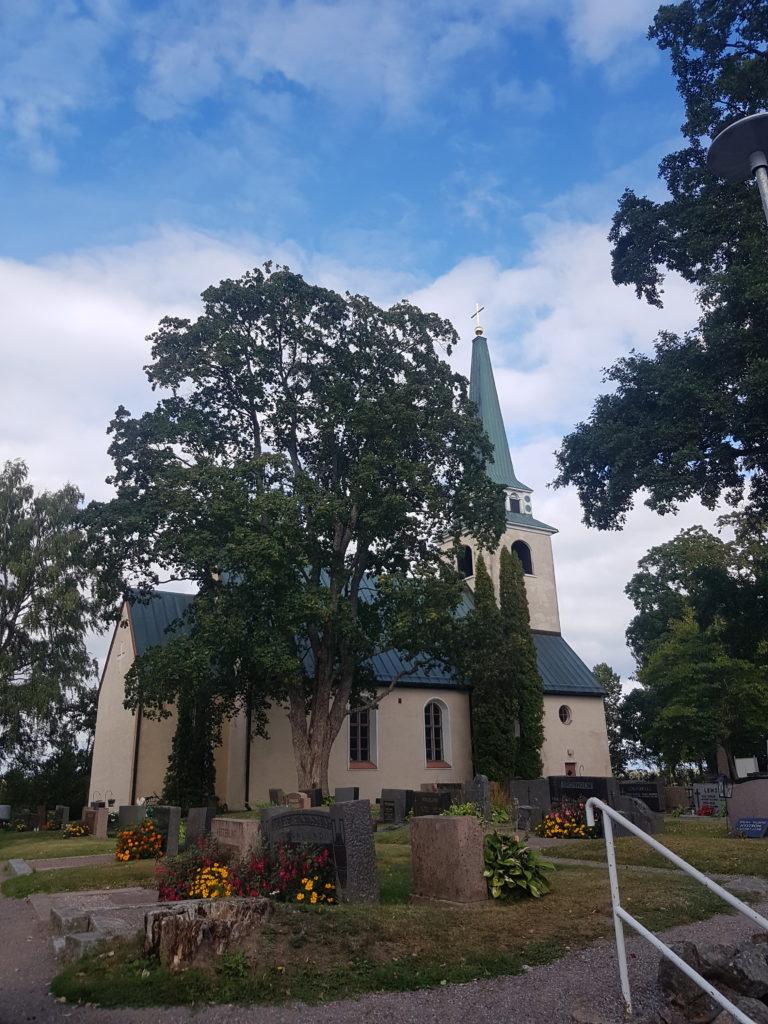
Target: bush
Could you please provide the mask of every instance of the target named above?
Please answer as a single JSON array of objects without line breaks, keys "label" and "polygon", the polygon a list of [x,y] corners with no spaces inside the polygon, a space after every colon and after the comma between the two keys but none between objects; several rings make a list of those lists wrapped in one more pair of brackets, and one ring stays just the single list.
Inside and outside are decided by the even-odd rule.
[{"label": "bush", "polygon": [[472,802],[464,802],[466,803],[454,804],[447,809],[441,812],[441,816],[474,816],[482,819],[482,811],[476,803]]},{"label": "bush", "polygon": [[491,819],[494,824],[508,824],[512,820],[508,809],[502,806],[493,806]]},{"label": "bush", "polygon": [[115,852],[116,859],[123,862],[161,857],[163,852],[163,841],[161,833],[157,830],[151,819],[147,818],[136,826],[122,831],[118,835],[118,839]]},{"label": "bush", "polygon": [[495,899],[522,897],[539,898],[550,891],[550,882],[547,874],[554,870],[554,866],[544,860],[516,836],[507,836],[494,832],[486,836],[484,851],[485,869],[484,873],[490,894]]}]

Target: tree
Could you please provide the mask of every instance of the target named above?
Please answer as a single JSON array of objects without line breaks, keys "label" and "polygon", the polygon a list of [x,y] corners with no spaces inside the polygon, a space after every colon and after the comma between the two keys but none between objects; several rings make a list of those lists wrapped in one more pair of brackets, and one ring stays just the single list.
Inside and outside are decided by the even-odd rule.
[{"label": "tree", "polygon": [[53,746],[67,746],[61,735],[63,729],[74,729],[74,734],[92,724],[92,682],[96,667],[86,648],[87,632],[98,625],[101,606],[90,592],[95,559],[80,524],[82,495],[69,483],[59,491],[35,493],[28,479],[28,469],[22,461],[6,462],[0,473],[0,762],[11,762],[17,754],[27,762],[43,759]]},{"label": "tree", "polygon": [[[363,296],[340,294],[309,284],[288,269],[265,266],[205,291],[203,313],[195,321],[166,317],[153,335],[148,380],[164,394],[154,409],[135,419],[121,406],[112,422],[115,499],[90,509],[90,525],[105,554],[102,579],[134,584],[145,595],[159,580],[158,565],[169,578],[193,580],[201,590],[193,611],[192,635],[214,669],[217,702],[253,703],[259,716],[272,701],[287,706],[300,786],[327,785],[328,757],[351,702],[376,688],[369,661],[375,651],[398,648],[412,665],[430,648],[461,598],[460,582],[443,557],[446,540],[470,534],[492,550],[504,526],[502,491],[484,473],[492,449],[469,402],[466,382],[438,356],[437,347],[450,351],[457,335],[448,323],[403,301],[385,311]],[[196,686],[194,675],[171,683],[140,666],[127,700],[157,713],[186,686]]]},{"label": "tree", "polygon": [[659,170],[670,195],[660,203],[626,190],[621,199],[611,229],[614,282],[633,285],[639,297],[661,306],[664,272],[674,271],[696,287],[703,313],[696,327],[683,336],[661,333],[652,356],[634,352],[617,362],[605,374],[615,390],[598,398],[590,417],[565,438],[559,452],[556,486],[576,485],[587,523],[602,529],[620,528],[640,488],[647,492],[646,505],[662,513],[674,511],[679,503],[696,495],[710,509],[723,497],[749,518],[764,521],[768,510],[768,405],[765,401],[768,367],[765,355],[765,325],[768,320],[768,278],[765,273],[766,227],[754,183],[726,184],[712,176],[705,164],[707,140],[738,118],[764,109],[768,95],[768,6],[751,0],[690,0],[660,7],[648,35],[671,55],[672,69],[685,104],[685,148],[663,158]]},{"label": "tree", "polygon": [[626,769],[626,758],[623,746],[622,727],[622,717],[623,695],[620,675],[613,670],[608,664],[603,662],[594,666],[592,670],[593,674],[604,689],[604,706],[610,758],[612,770],[615,775],[622,775]]},{"label": "tree", "polygon": [[506,784],[516,773],[516,729],[518,714],[515,686],[515,668],[510,659],[508,639],[503,630],[501,616],[494,592],[494,587],[483,556],[479,555],[475,569],[475,580],[473,610],[467,618],[467,651],[470,655],[467,674],[472,686],[472,728],[475,770],[493,781]]},{"label": "tree", "polygon": [[754,742],[763,738],[768,720],[768,676],[764,660],[758,663],[732,657],[723,643],[720,623],[716,622],[704,630],[699,626],[690,610],[686,610],[682,618],[673,621],[664,637],[651,653],[639,674],[640,683],[655,696],[659,709],[648,729],[648,739],[671,769],[684,762],[708,760],[719,746],[725,751],[731,771],[731,777],[736,777],[734,762],[734,741],[751,736]]},{"label": "tree", "polygon": [[520,778],[539,778],[542,773],[541,749],[544,741],[543,721],[544,707],[542,682],[538,672],[537,657],[530,626],[530,618],[522,565],[517,554],[502,547],[500,558],[500,614],[505,653],[514,679],[514,688],[518,709],[519,735],[515,760],[515,775]]}]

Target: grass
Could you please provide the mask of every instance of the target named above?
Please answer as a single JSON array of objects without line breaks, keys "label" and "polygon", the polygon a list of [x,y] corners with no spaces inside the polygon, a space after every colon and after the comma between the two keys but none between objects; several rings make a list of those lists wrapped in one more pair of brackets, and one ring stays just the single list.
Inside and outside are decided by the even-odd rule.
[{"label": "grass", "polygon": [[[712,874],[747,875],[768,877],[768,840],[729,838],[724,821],[702,823],[668,818],[665,833],[655,836],[662,844],[700,870]],[[623,837],[616,840],[617,861],[622,864],[650,867],[672,867],[668,861],[638,839]],[[579,840],[550,852],[560,859],[605,860],[605,846],[603,840]]]},{"label": "grass", "polygon": [[[276,1004],[295,1000],[316,1003],[378,991],[403,991],[518,973],[527,965],[547,963],[612,933],[607,874],[577,866],[561,868],[554,874],[552,893],[540,901],[489,902],[464,906],[410,903],[410,850],[406,843],[388,838],[386,842],[377,837],[381,902],[374,906],[347,905],[313,910],[278,905],[270,923],[254,939],[214,961],[174,974],[142,955],[137,946],[120,946],[113,956],[94,956],[65,967],[52,984],[53,995],[74,1002],[89,1002],[104,1006],[192,1005],[214,1003],[249,1003]],[[652,887],[641,873],[622,873],[622,897],[627,908],[653,931],[706,918],[723,909],[722,902],[689,880],[655,875]]]},{"label": "grass", "polygon": [[3,829],[0,833],[0,861],[18,858],[27,859],[62,858],[85,855],[109,853],[114,851],[115,839],[111,838],[104,840],[88,836],[80,838],[65,838],[62,831],[38,832],[15,832]]},{"label": "grass", "polygon": [[15,898],[24,898],[34,893],[54,893],[85,890],[123,888],[131,886],[143,886],[150,887],[154,885],[155,860],[144,860],[124,863],[117,862],[77,868],[65,868],[35,872],[28,875],[7,878],[0,887],[3,896]]}]

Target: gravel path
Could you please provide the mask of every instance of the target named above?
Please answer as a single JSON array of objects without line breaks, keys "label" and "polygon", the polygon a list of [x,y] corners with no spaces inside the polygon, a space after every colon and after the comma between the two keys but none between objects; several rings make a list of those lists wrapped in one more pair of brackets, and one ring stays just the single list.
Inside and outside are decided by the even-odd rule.
[{"label": "gravel path", "polygon": [[[606,941],[570,954],[551,965],[533,968],[520,975],[417,992],[381,994],[319,1006],[261,1007],[250,1008],[227,1006],[192,1009],[103,1010],[57,1003],[47,992],[49,982],[56,971],[48,931],[28,902],[0,898],[0,1024],[58,1024],[69,1021],[85,1024],[348,1024],[544,1024],[618,1024],[624,1020],[619,991],[617,969],[612,944]],[[656,1006],[655,981],[659,955],[640,939],[630,939],[627,944],[636,1020],[652,1019]],[[719,915],[704,922],[672,929],[665,937],[727,942],[753,934],[755,926],[739,916]],[[768,913],[768,902],[757,908],[764,914]]]}]

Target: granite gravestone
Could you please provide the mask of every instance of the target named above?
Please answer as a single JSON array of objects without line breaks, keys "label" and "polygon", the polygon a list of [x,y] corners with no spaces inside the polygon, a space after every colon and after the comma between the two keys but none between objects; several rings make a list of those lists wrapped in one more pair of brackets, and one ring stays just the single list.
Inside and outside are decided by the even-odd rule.
[{"label": "granite gravestone", "polygon": [[330,809],[330,816],[333,832],[333,852],[339,897],[346,902],[376,902],[380,896],[376,866],[376,857],[369,800],[350,800],[334,804]]},{"label": "granite gravestone", "polygon": [[99,808],[88,808],[84,809],[83,818],[83,822],[89,830],[90,835],[96,838],[103,839],[107,839],[108,817],[108,809],[104,806]]},{"label": "granite gravestone", "polygon": [[653,812],[662,813],[666,810],[665,795],[665,787],[663,781],[656,779],[636,780],[619,781],[619,791],[622,796],[634,797],[643,801]]},{"label": "granite gravestone", "polygon": [[323,806],[323,793],[321,787],[315,787],[301,791],[309,797],[311,807],[318,807]]},{"label": "granite gravestone", "polygon": [[448,782],[444,783],[436,783],[437,792],[444,793],[449,793],[452,799],[452,803],[461,803],[465,799],[464,794],[464,784],[456,782]]},{"label": "granite gravestone", "polygon": [[143,822],[147,814],[147,810],[146,806],[140,805],[120,805],[118,812],[118,828],[120,831],[130,829],[135,827]]},{"label": "granite gravestone", "polygon": [[[623,816],[631,821],[634,825],[650,835],[663,831],[664,823],[663,815],[652,812],[644,801],[633,797],[621,797],[616,808]],[[616,838],[633,834],[617,822],[612,821],[613,834]]]},{"label": "granite gravestone", "polygon": [[36,828],[40,831],[45,831],[47,828],[47,810],[45,804],[42,804],[37,807],[36,816]]},{"label": "granite gravestone", "polygon": [[11,819],[11,805],[4,805],[0,804],[0,825],[10,824]]},{"label": "granite gravestone", "polygon": [[401,825],[413,808],[414,791],[402,789],[382,789],[380,803],[380,815],[379,820],[383,823],[388,824]]},{"label": "granite gravestone", "polygon": [[414,817],[431,816],[441,815],[443,811],[447,810],[452,804],[452,797],[450,792],[420,792],[414,793],[414,804],[413,813]]},{"label": "granite gravestone", "polygon": [[243,858],[256,848],[259,842],[260,826],[259,820],[254,818],[247,819],[214,817],[211,823],[211,836],[223,848],[233,852],[238,858]]},{"label": "granite gravestone", "polygon": [[462,903],[480,902],[488,899],[487,885],[484,875],[484,831],[482,823],[474,816],[450,817],[415,817],[411,825],[411,840],[414,901],[441,900]]},{"label": "granite gravestone", "polygon": [[53,827],[58,830],[65,828],[69,821],[69,805],[56,805],[54,811]]},{"label": "granite gravestone", "polygon": [[355,801],[359,800],[359,787],[336,787],[334,795],[334,802],[338,803],[342,802]]},{"label": "granite gravestone", "polygon": [[190,808],[188,814],[186,822],[186,845],[190,846],[195,843],[198,839],[210,833],[212,821],[215,815],[215,809],[211,805],[207,806]]},{"label": "granite gravestone", "polygon": [[261,832],[263,844],[269,846],[284,844],[308,844],[331,847],[333,843],[333,829],[329,811],[324,808],[315,809],[307,807],[298,809],[286,808],[265,808],[261,820]]},{"label": "granite gravestone", "polygon": [[483,774],[478,774],[473,778],[472,782],[467,785],[466,790],[467,800],[478,807],[482,815],[483,821],[490,821],[492,814],[491,787],[489,779]]},{"label": "granite gravestone", "polygon": [[549,813],[551,809],[550,784],[548,779],[539,778],[537,779],[512,779],[509,786],[511,798],[517,801],[521,809],[531,807],[539,809],[541,815]]},{"label": "granite gravestone", "polygon": [[698,812],[704,807],[712,807],[716,813],[720,813],[725,809],[726,803],[724,796],[721,794],[719,785],[716,783],[694,783],[693,788],[694,809]]},{"label": "granite gravestone", "polygon": [[163,849],[166,856],[170,857],[177,856],[179,849],[179,830],[181,819],[181,808],[177,806],[161,805],[155,805],[152,810],[152,820],[157,830],[163,838]]},{"label": "granite gravestone", "polygon": [[303,792],[292,792],[285,795],[283,805],[294,810],[309,809],[311,806],[311,799],[307,793]]},{"label": "granite gravestone", "polygon": [[275,806],[279,806],[283,804],[285,795],[283,790],[280,788],[269,788],[269,800],[271,805]]},{"label": "granite gravestone", "polygon": [[595,797],[605,802],[610,806],[615,807],[620,797],[618,781],[609,777],[567,776],[550,776],[549,781],[551,805],[565,803],[584,802],[591,797]]}]

